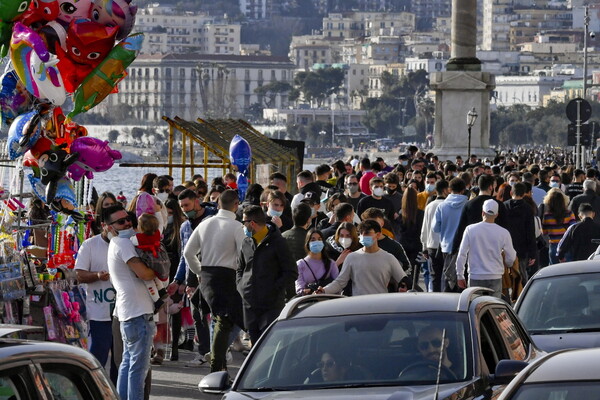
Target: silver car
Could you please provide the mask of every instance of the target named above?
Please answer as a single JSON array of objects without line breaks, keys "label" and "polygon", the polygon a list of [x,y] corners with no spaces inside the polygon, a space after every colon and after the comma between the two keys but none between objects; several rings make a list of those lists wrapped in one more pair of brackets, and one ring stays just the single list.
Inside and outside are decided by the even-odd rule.
[{"label": "silver car", "polygon": [[528,281],[515,306],[515,310],[538,347],[548,352],[554,351],[559,349],[600,347],[600,260],[586,260],[556,264],[544,268],[539,271]]}]

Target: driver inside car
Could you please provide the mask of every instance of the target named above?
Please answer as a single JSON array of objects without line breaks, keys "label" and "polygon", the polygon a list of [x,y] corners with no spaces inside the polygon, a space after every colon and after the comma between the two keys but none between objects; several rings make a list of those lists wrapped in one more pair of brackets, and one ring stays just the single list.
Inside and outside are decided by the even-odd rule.
[{"label": "driver inside car", "polygon": [[440,380],[455,380],[456,377],[452,369],[453,364],[448,355],[448,348],[450,344],[449,338],[444,336],[443,330],[433,325],[421,328],[418,335],[417,348],[419,353],[414,362],[406,366],[399,374],[399,378],[403,380],[428,381],[436,382],[438,374],[438,367],[440,370]]}]

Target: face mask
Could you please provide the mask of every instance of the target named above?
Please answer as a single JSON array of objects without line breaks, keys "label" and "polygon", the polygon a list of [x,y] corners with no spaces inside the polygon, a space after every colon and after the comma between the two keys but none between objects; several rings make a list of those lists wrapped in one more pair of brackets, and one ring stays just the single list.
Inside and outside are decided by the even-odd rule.
[{"label": "face mask", "polygon": [[315,254],[319,253],[323,250],[324,246],[324,243],[321,241],[311,241],[313,242],[309,242],[309,248],[311,253],[315,253]]},{"label": "face mask", "polygon": [[253,233],[245,226],[244,227],[244,232],[247,238],[248,237],[252,237]]},{"label": "face mask", "polygon": [[384,189],[380,187],[378,187],[373,189],[373,195],[379,197],[383,196],[384,192]]},{"label": "face mask", "polygon": [[193,219],[196,217],[196,210],[192,210],[190,211],[184,212],[188,219],[192,220]]},{"label": "face mask", "polygon": [[339,238],[339,244],[345,249],[349,248],[352,243],[352,239],[350,238]]},{"label": "face mask", "polygon": [[130,229],[126,229],[118,231],[118,237],[121,238],[126,238],[128,239],[135,235],[135,232],[133,228],[128,228]]},{"label": "face mask", "polygon": [[169,194],[165,192],[160,192],[162,193],[158,193],[155,195],[163,204],[168,199],[169,195]]},{"label": "face mask", "polygon": [[278,211],[271,209],[273,208],[268,208],[267,214],[272,217],[279,217],[281,216],[283,212],[282,211]]},{"label": "face mask", "polygon": [[515,182],[509,182],[509,185],[512,187],[517,183]]},{"label": "face mask", "polygon": [[173,215],[169,215],[167,218],[167,224],[172,224],[174,220],[174,219]]},{"label": "face mask", "polygon": [[349,184],[348,189],[348,190],[351,194],[355,194],[354,193],[358,192],[358,185],[352,185],[350,186]]},{"label": "face mask", "polygon": [[435,184],[427,184],[425,188],[426,191],[429,192],[433,192],[435,189]]},{"label": "face mask", "polygon": [[387,188],[386,191],[388,195],[393,195],[396,191],[398,189],[395,189]]},{"label": "face mask", "polygon": [[365,247],[370,247],[374,244],[374,240],[372,236],[366,236],[360,235],[359,238],[359,242]]},{"label": "face mask", "polygon": [[408,165],[408,161],[401,161],[401,163],[399,163],[403,166],[407,166]]},{"label": "face mask", "polygon": [[555,181],[551,181],[549,186],[553,188],[557,188],[560,187],[560,183]]}]

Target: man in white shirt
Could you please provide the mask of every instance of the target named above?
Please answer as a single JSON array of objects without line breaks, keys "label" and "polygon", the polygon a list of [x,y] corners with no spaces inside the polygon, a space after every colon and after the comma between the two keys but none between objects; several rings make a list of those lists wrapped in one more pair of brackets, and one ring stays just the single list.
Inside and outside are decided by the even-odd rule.
[{"label": "man in white shirt", "polygon": [[144,396],[144,381],[150,365],[150,356],[155,330],[155,324],[153,320],[154,304],[143,281],[153,279],[155,275],[154,271],[146,266],[137,255],[135,248],[130,239],[135,233],[132,227],[131,217],[121,206],[114,206],[106,210],[106,216],[105,223],[108,228],[108,236],[113,236],[110,242],[107,257],[110,279],[116,291],[116,315],[120,323],[120,330],[123,342],[123,354],[118,376],[117,389],[122,400],[141,400]]},{"label": "man in white shirt", "polygon": [[[379,248],[378,240],[381,235],[381,226],[374,220],[366,220],[359,225],[358,230],[360,234],[359,240],[363,247],[347,256],[339,276],[327,286],[318,288],[316,293],[340,293],[346,286],[351,278],[353,296],[369,294],[387,293],[390,280],[394,278],[396,282],[400,282],[407,276],[397,259],[391,254]],[[406,291],[403,287],[400,291]]]},{"label": "man in white shirt", "polygon": [[233,190],[226,190],[219,197],[219,210],[216,215],[201,222],[191,235],[184,249],[184,257],[191,271],[199,276],[201,294],[207,302],[211,310],[211,316],[215,323],[211,351],[211,372],[226,370],[226,354],[229,343],[229,337],[234,325],[243,326],[242,302],[236,286],[237,257],[240,252],[245,237],[243,225],[236,220],[236,214],[239,204],[238,194]]},{"label": "man in white shirt", "polygon": [[499,207],[497,202],[493,199],[484,201],[482,213],[483,221],[466,227],[456,262],[457,282],[458,286],[463,289],[467,287],[464,274],[464,266],[468,258],[469,287],[480,286],[494,290],[493,295],[501,299],[502,291],[502,276],[506,265],[512,265],[516,258],[516,252],[513,247],[512,240],[509,232],[495,223]]},{"label": "man in white shirt", "polygon": [[[79,249],[75,265],[75,270],[78,282],[86,284],[86,310],[89,323],[89,332],[91,339],[90,351],[102,365],[106,366],[113,339],[112,330],[112,312],[114,307],[116,292],[109,278],[107,259],[109,244],[109,240],[107,236],[107,226],[102,222],[103,229],[100,235],[94,236],[84,241]],[[111,359],[110,376],[113,384],[117,384],[117,373],[113,355]]]}]

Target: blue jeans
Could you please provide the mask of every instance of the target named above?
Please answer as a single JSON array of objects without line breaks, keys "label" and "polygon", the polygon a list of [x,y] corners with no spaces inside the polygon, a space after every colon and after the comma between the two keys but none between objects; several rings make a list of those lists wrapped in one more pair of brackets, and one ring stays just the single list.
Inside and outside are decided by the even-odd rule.
[{"label": "blue jeans", "polygon": [[122,400],[142,400],[144,396],[144,381],[150,365],[150,361],[151,349],[156,329],[155,323],[152,319],[152,314],[146,314],[120,323],[120,329],[123,341],[123,352],[122,361],[119,370],[117,386],[118,392]]},{"label": "blue jeans", "polygon": [[[108,359],[109,352],[111,352],[113,346],[112,321],[99,321],[89,320],[89,329],[91,340],[90,353],[95,356],[103,367],[106,367]],[[116,386],[117,380],[117,375],[116,370],[117,368],[114,361],[114,354],[111,354],[110,375],[111,380]]]}]

